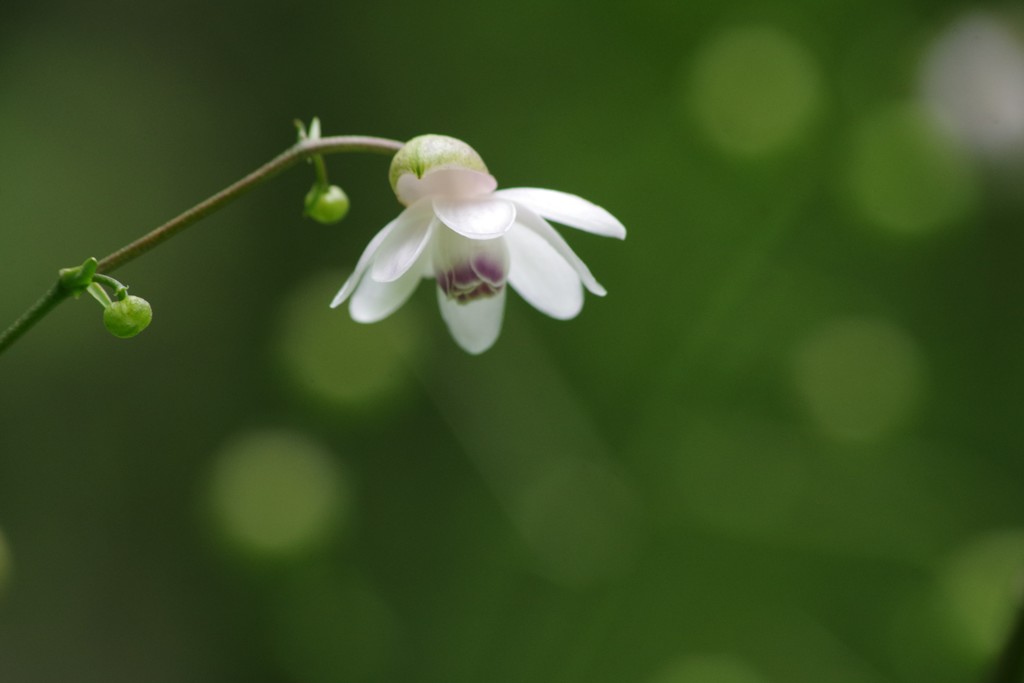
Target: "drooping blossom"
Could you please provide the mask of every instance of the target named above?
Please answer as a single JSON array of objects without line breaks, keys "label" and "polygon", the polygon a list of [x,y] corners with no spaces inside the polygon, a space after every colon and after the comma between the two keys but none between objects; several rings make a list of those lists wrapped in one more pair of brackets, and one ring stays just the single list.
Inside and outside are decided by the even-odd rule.
[{"label": "drooping blossom", "polygon": [[391,184],[405,211],[376,234],[362,254],[355,269],[330,305],[335,308],[348,300],[352,319],[366,323],[379,321],[401,307],[424,277],[434,280],[441,314],[455,340],[469,353],[479,354],[491,347],[500,335],[508,286],[538,310],[556,319],[571,319],[581,312],[584,288],[601,297],[606,292],[549,221],[608,237],[625,239],[625,227],[606,210],[575,195],[539,188],[499,189],[477,152],[463,142],[446,136],[426,135],[413,138],[394,157],[390,171]]}]

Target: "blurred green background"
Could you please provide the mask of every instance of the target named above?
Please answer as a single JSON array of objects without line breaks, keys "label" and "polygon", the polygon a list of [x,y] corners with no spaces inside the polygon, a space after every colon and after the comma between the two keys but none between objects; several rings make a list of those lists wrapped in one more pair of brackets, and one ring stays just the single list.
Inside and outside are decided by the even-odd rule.
[{"label": "blurred green background", "polygon": [[92,301],[67,302],[0,359],[0,682],[96,681],[821,683],[979,680],[1005,632],[1024,566],[1022,285],[1024,156],[1024,16],[1013,5],[901,0],[515,2],[93,2],[5,0],[0,8],[0,324],[12,320],[51,284],[57,268],[106,254],[257,167],[294,141],[293,118],[322,117],[326,134],[453,134],[477,148],[502,186],[552,187],[602,204],[629,228],[625,243],[561,230],[609,291],[570,323],[549,320],[513,295],[500,342],[480,358],[463,354],[448,336],[428,285],[387,322],[365,327],[326,307],[371,236],[398,212],[380,156],[329,156],[331,179],[347,189],[354,206],[343,224],[324,228],[300,216],[312,172],[298,167],[116,274],[154,305],[154,324],[132,342],[109,337]]}]

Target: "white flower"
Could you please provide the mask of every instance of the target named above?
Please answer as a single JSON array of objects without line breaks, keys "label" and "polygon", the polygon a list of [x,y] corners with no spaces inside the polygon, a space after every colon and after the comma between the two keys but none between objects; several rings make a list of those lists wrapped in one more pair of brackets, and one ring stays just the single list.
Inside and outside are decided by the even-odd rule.
[{"label": "white flower", "polygon": [[353,273],[330,304],[335,308],[351,297],[349,308],[353,320],[365,323],[377,322],[401,307],[424,277],[436,280],[440,311],[454,339],[469,353],[479,354],[491,347],[500,334],[508,285],[538,310],[556,319],[572,319],[583,306],[583,287],[600,297],[607,293],[548,220],[606,237],[625,238],[625,227],[606,210],[574,195],[545,189],[519,188],[500,190],[478,155],[466,143],[444,136],[430,135],[412,139],[393,159],[390,180],[398,198],[407,208],[370,241]]}]

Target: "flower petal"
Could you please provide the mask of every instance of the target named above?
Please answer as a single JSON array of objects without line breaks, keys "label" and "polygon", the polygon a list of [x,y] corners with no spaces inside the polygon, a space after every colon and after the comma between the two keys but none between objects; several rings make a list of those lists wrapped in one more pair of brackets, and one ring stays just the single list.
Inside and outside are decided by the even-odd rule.
[{"label": "flower petal", "polygon": [[495,192],[494,196],[510,200],[527,207],[546,219],[598,235],[622,239],[626,238],[626,230],[622,223],[603,208],[578,196],[553,190],[536,188],[510,188]]},{"label": "flower petal", "polygon": [[588,268],[554,228],[542,218],[525,207],[520,205],[517,215],[516,224],[533,232],[545,240],[558,254],[562,256],[576,272],[585,287],[595,295],[604,296],[607,292],[596,280]]},{"label": "flower petal", "polygon": [[509,248],[511,264],[508,279],[511,286],[529,303],[542,312],[556,319],[565,320],[575,317],[581,310],[583,303],[583,290],[580,277],[572,266],[542,236],[517,223],[505,238]]},{"label": "flower petal", "polygon": [[492,296],[463,304],[449,298],[437,287],[440,311],[454,339],[463,349],[472,354],[479,354],[490,348],[498,338],[502,325],[506,293],[505,288]]},{"label": "flower petal", "polygon": [[352,293],[367,269],[371,264],[376,253],[380,246],[390,233],[394,226],[396,221],[392,221],[377,233],[371,240],[360,257],[353,272],[331,302],[330,307],[335,308],[341,305]]},{"label": "flower petal", "polygon": [[396,196],[403,204],[410,205],[425,197],[451,197],[456,198],[490,194],[497,186],[497,182],[493,176],[479,171],[461,168],[442,168],[426,172],[421,178],[411,173],[405,173],[398,178],[395,187]]},{"label": "flower petal", "polygon": [[422,279],[422,266],[418,261],[429,260],[429,255],[425,251],[417,261],[399,278],[390,282],[380,282],[370,277],[363,278],[353,295],[349,304],[349,309],[352,319],[361,323],[372,323],[382,320],[398,309],[412,294]]},{"label": "flower petal", "polygon": [[396,280],[408,270],[421,254],[429,241],[432,231],[433,213],[430,201],[420,201],[403,211],[394,222],[394,226],[387,238],[382,242],[373,261],[370,276],[379,282],[390,282]]},{"label": "flower petal", "polygon": [[434,199],[433,204],[435,214],[443,223],[457,233],[471,239],[493,239],[506,233],[516,218],[516,207],[512,202],[498,199],[491,196],[465,199]]}]

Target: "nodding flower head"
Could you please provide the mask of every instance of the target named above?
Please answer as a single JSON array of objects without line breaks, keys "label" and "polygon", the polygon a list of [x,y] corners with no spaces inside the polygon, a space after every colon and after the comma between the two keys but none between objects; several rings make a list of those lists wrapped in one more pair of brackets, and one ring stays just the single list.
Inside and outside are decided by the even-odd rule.
[{"label": "nodding flower head", "polygon": [[391,186],[406,209],[371,240],[351,276],[331,303],[335,308],[351,297],[349,309],[354,320],[368,323],[384,319],[402,305],[423,278],[435,279],[441,314],[454,338],[467,352],[478,354],[491,347],[500,333],[508,285],[537,309],[556,319],[573,319],[583,307],[583,287],[602,297],[605,291],[548,220],[599,235],[624,239],[625,227],[606,210],[575,195],[538,188],[497,189],[497,183],[477,153],[464,142],[440,134],[414,137],[394,156],[390,171]]},{"label": "nodding flower head", "polygon": [[[450,194],[456,194],[463,189],[475,194],[476,188],[472,186],[471,179],[483,180],[482,176],[490,177],[487,168],[479,154],[463,141],[445,135],[422,135],[409,140],[392,159],[389,175],[392,188],[400,202],[408,206],[425,194],[447,190]],[[496,188],[496,182],[492,188],[482,191],[489,192]]]}]

